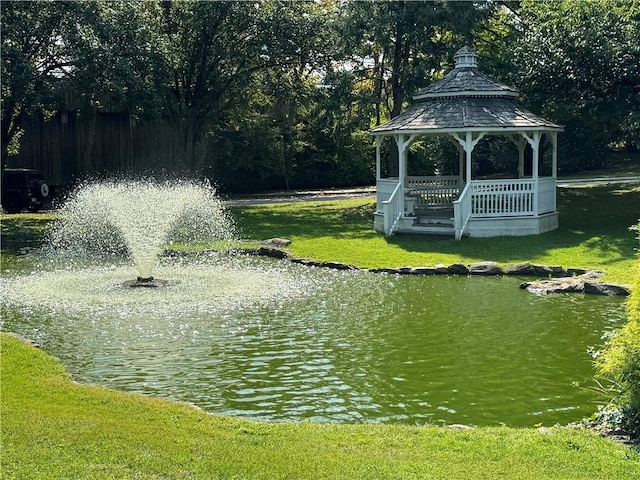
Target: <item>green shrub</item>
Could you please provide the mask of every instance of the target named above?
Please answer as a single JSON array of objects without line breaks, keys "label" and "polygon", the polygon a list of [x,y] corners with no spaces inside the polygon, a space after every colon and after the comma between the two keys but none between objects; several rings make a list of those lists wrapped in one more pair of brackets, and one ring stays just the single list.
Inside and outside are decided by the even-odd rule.
[{"label": "green shrub", "polygon": [[[611,339],[598,359],[597,366],[600,375],[611,381],[615,388],[616,397],[614,401],[616,408],[623,413],[623,427],[636,438],[640,438],[640,259],[636,264],[632,277],[632,283],[631,294],[627,301],[628,321]],[[636,229],[640,233],[640,223]]]}]

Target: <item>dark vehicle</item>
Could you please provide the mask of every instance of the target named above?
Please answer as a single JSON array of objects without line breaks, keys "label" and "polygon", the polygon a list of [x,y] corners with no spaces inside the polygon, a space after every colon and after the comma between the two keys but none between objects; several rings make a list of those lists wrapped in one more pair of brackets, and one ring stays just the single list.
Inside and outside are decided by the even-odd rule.
[{"label": "dark vehicle", "polygon": [[51,188],[45,180],[42,171],[30,169],[14,168],[7,168],[2,171],[1,200],[3,209],[8,213],[17,213],[26,208],[31,211],[36,211],[42,208],[45,203],[51,200],[52,193]]}]

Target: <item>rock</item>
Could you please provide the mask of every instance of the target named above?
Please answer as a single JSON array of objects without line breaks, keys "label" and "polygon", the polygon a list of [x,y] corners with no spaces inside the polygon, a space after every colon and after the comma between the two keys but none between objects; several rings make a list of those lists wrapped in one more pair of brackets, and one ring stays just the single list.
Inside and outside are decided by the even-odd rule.
[{"label": "rock", "polygon": [[443,264],[438,264],[434,267],[436,274],[446,274],[450,273],[447,266]]},{"label": "rock", "polygon": [[551,270],[551,275],[554,277],[568,277],[567,271],[561,266],[553,266],[549,267]]},{"label": "rock", "polygon": [[384,267],[386,268],[382,268],[376,269],[378,273],[384,273],[394,275],[400,274],[399,270],[395,268],[389,267]]},{"label": "rock", "polygon": [[542,426],[537,429],[537,430],[540,434],[545,435],[553,435],[553,431],[551,428]]},{"label": "rock", "polygon": [[467,275],[469,274],[469,270],[467,266],[461,263],[457,263],[450,265],[447,269],[448,273],[456,275]]},{"label": "rock", "polygon": [[565,277],[569,275],[567,273],[562,266],[550,266],[532,265],[532,272],[529,274],[532,275],[542,277]]},{"label": "rock", "polygon": [[610,296],[618,295],[625,296],[629,295],[629,290],[626,286],[586,280],[580,277],[567,277],[555,279],[537,281],[523,282],[519,287],[525,289],[533,293],[547,294],[560,293],[583,293]]},{"label": "rock", "polygon": [[316,267],[320,266],[319,262],[312,260],[305,259],[301,258],[294,258],[290,260],[294,263],[297,263],[306,266]]},{"label": "rock", "polygon": [[269,257],[269,258],[282,259],[287,257],[287,253],[279,249],[275,248],[261,247],[255,251],[257,255]]},{"label": "rock", "polygon": [[263,245],[277,247],[285,247],[290,245],[291,244],[291,240],[283,238],[274,238],[268,239],[261,242]]},{"label": "rock", "polygon": [[508,275],[523,276],[527,276],[532,275],[534,270],[534,266],[528,262],[524,262],[526,263],[521,263],[513,265],[508,265],[505,269],[505,274]]},{"label": "rock", "polygon": [[578,268],[568,268],[566,271],[567,275],[572,277],[577,276],[581,276],[585,275],[588,271],[589,270]]},{"label": "rock", "polygon": [[20,341],[21,342],[36,348],[41,348],[39,344],[36,342],[32,340],[17,333],[13,332],[3,331],[2,333],[5,335],[12,337]]},{"label": "rock", "polygon": [[608,283],[588,281],[584,281],[584,291],[585,293],[602,295],[607,296],[614,296],[618,295],[623,296],[627,296],[631,293],[628,288],[622,285]]},{"label": "rock", "polygon": [[482,262],[471,264],[469,267],[469,273],[473,275],[501,275],[504,273],[501,267],[497,263],[488,261],[486,262]]},{"label": "rock", "polygon": [[531,276],[545,277],[549,277],[552,276],[552,271],[551,267],[547,266],[536,265],[532,265],[532,269],[530,273]]},{"label": "rock", "polygon": [[339,270],[355,270],[357,269],[353,266],[338,262],[332,261],[328,262],[324,262],[319,265],[326,268],[327,268]]},{"label": "rock", "polygon": [[590,279],[594,280],[600,278],[605,273],[602,271],[594,270],[590,270],[581,275],[585,279]]},{"label": "rock", "polygon": [[523,282],[520,286],[521,289],[525,289],[533,293],[545,294],[558,293],[565,293],[584,292],[584,280],[577,278],[568,277],[563,279],[545,280],[541,281]]},{"label": "rock", "polygon": [[415,267],[412,269],[412,273],[416,275],[435,275],[437,272],[436,268],[432,267]]}]

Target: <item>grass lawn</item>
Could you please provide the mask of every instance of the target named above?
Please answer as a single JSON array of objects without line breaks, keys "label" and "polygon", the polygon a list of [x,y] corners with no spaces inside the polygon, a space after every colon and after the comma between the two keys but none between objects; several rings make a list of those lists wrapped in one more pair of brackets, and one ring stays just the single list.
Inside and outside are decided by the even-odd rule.
[{"label": "grass lawn", "polygon": [[[533,429],[491,428],[460,430],[427,426],[339,425],[304,423],[262,423],[209,415],[190,406],[73,383],[58,360],[11,337],[0,334],[0,472],[2,479],[322,479],[590,479],[640,479],[640,452],[583,430],[556,428],[543,432]],[[610,281],[628,282],[638,239],[627,229],[640,218],[640,185],[559,189],[560,229],[540,236],[455,240],[413,236],[385,237],[372,231],[372,200],[265,205],[233,208],[244,238],[263,239],[277,236],[292,238],[291,254],[323,261],[335,260],[363,267],[414,266],[493,260],[503,264],[523,262],[604,269]],[[55,215],[24,215],[2,216],[3,256],[27,242],[34,244]]]},{"label": "grass lawn", "polygon": [[[546,234],[520,237],[468,238],[456,242],[453,238],[416,235],[395,235],[387,237],[373,230],[374,199],[264,204],[231,208],[242,238],[260,240],[275,237],[285,237],[293,240],[289,250],[295,256],[322,261],[336,261],[364,268],[447,265],[458,262],[469,264],[480,261],[494,261],[503,265],[527,262],[543,265],[558,265],[567,268],[587,268],[604,270],[606,281],[627,283],[637,247],[636,235],[628,229],[637,223],[640,216],[640,184],[628,184],[591,187],[560,188],[558,196],[559,228]],[[49,226],[56,214],[34,214],[2,215],[3,250],[14,245],[19,247],[23,240],[16,233],[28,229],[35,240]]]},{"label": "grass lawn", "polygon": [[457,430],[439,427],[265,423],[209,415],[190,406],[73,383],[59,362],[45,353],[6,335],[1,335],[1,470],[3,479],[318,479],[557,479],[638,479],[640,474],[640,452],[585,431],[553,428],[546,432],[530,429],[492,428]]},{"label": "grass lawn", "polygon": [[363,199],[328,202],[305,202],[237,207],[232,210],[242,234],[245,238],[260,239],[284,237],[293,240],[290,248],[292,255],[322,261],[337,261],[365,268],[415,266],[430,266],[460,262],[495,261],[503,265],[529,261],[536,264],[605,270],[607,281],[627,282],[630,268],[633,263],[637,240],[628,227],[636,224],[640,216],[640,185],[559,188],[558,204],[560,229],[541,235],[518,237],[483,238],[466,238],[459,242],[452,239],[415,235],[396,235],[388,237],[373,231],[374,200]]}]

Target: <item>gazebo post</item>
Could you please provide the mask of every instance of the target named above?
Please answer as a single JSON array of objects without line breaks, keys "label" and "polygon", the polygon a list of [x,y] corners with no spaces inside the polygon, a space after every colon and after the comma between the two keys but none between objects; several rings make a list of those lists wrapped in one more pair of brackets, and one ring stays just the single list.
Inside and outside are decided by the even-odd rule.
[{"label": "gazebo post", "polygon": [[533,209],[533,215],[538,217],[539,211],[538,205],[539,203],[539,149],[541,135],[539,131],[534,131],[530,137],[526,132],[521,132],[522,135],[532,147],[532,179],[534,182]]},{"label": "gazebo post", "polygon": [[383,140],[383,136],[376,136],[376,184],[378,184],[381,178],[381,170],[382,172],[381,163],[381,145]]},{"label": "gazebo post", "polygon": [[533,164],[532,175],[533,179],[537,181],[539,179],[540,161],[539,155],[541,135],[540,132],[534,132],[533,137],[533,143],[532,148],[533,152],[532,154],[533,160]]},{"label": "gazebo post", "polygon": [[465,138],[464,140],[459,136],[457,132],[452,132],[450,135],[457,140],[457,141],[463,148],[466,155],[466,181],[469,182],[472,180],[472,161],[471,163],[472,156],[472,152],[475,147],[480,140],[485,136],[486,132],[479,132],[476,138],[473,138],[473,133],[468,130],[465,134]]},{"label": "gazebo post", "polygon": [[466,132],[465,144],[464,147],[466,155],[466,169],[467,183],[470,183],[472,180],[472,151],[474,147],[472,143],[472,132]]},{"label": "gazebo post", "polygon": [[461,190],[463,189],[462,185],[466,184],[465,183],[464,167],[465,163],[465,153],[463,147],[458,142],[454,142],[456,143],[456,147],[458,151],[459,157],[459,181],[461,186]]},{"label": "gazebo post", "polygon": [[404,134],[400,134],[395,137],[398,149],[398,181],[401,182],[403,187],[405,186],[407,173],[407,149],[416,136],[417,135],[413,134],[408,137]]},{"label": "gazebo post", "polygon": [[405,135],[402,134],[395,137],[398,150],[398,181],[404,186],[405,179],[406,175],[406,155],[405,157],[406,148]]}]

